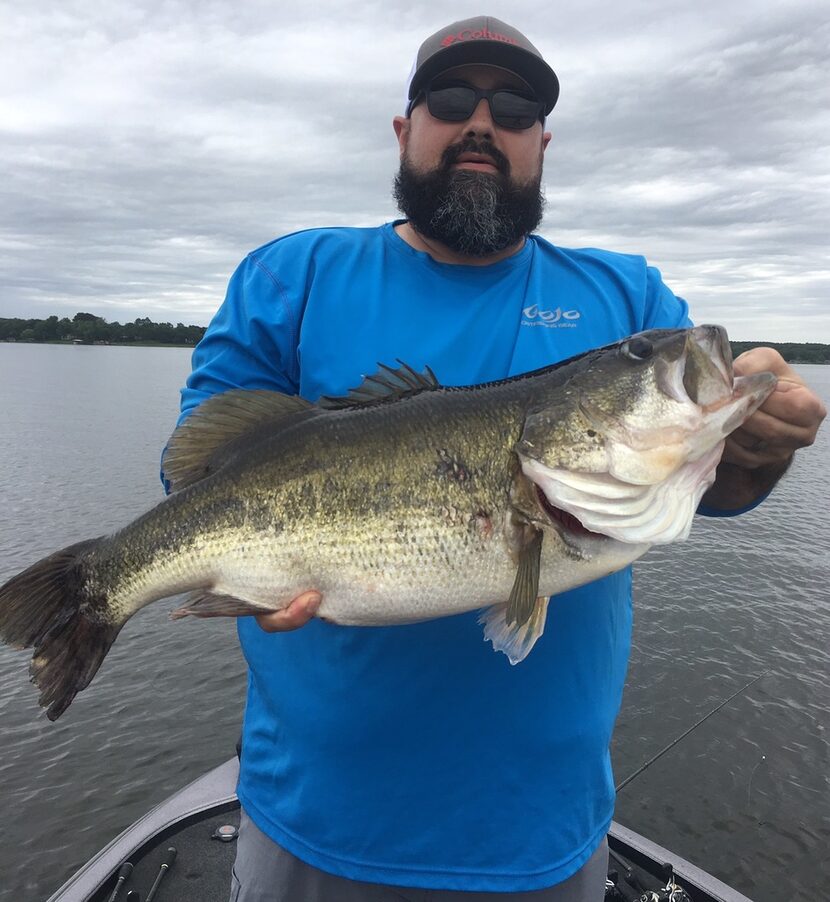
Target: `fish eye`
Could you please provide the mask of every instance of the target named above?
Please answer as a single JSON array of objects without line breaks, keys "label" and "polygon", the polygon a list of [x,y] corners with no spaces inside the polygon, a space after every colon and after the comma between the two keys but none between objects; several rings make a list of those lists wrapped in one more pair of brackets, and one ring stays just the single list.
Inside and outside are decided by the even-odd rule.
[{"label": "fish eye", "polygon": [[621,349],[622,354],[632,360],[639,361],[644,361],[649,359],[653,353],[653,343],[643,336],[637,336],[624,343]]}]

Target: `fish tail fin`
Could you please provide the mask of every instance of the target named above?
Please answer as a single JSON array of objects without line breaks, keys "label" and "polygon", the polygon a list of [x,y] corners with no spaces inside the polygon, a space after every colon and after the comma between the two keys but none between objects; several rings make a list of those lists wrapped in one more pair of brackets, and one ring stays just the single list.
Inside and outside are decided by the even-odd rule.
[{"label": "fish tail fin", "polygon": [[101,539],[92,539],[70,546],[39,561],[0,587],[0,640],[14,648],[34,648],[30,669],[31,680],[41,691],[39,702],[53,722],[66,710],[76,694],[90,683],[122,626],[91,617],[90,595],[81,561],[87,552],[99,545]]}]

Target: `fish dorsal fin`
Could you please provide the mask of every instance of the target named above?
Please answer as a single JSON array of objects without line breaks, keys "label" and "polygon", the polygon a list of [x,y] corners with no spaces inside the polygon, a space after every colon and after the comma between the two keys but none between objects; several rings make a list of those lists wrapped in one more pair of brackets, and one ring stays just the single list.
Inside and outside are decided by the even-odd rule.
[{"label": "fish dorsal fin", "polygon": [[318,401],[319,406],[326,409],[340,409],[364,406],[372,404],[396,400],[414,395],[423,391],[434,390],[441,387],[431,368],[427,365],[421,374],[398,359],[399,367],[393,368],[378,362],[378,372],[365,378],[358,387],[352,389],[343,397],[322,396]]},{"label": "fish dorsal fin", "polygon": [[314,405],[302,398],[267,390],[233,390],[209,397],[174,431],[164,452],[162,469],[173,493],[202,479],[218,469],[232,455],[235,448],[246,438],[253,438],[256,433],[294,415],[315,410]]}]

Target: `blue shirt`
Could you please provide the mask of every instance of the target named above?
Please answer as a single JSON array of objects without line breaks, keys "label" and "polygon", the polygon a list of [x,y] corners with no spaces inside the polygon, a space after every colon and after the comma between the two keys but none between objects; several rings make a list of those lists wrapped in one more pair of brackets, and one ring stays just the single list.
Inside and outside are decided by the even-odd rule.
[{"label": "blue shirt", "polygon": [[[615,799],[608,747],[623,688],[631,638],[631,575],[629,569],[551,599],[545,633],[526,660],[514,667],[485,641],[475,613],[408,626],[352,629],[314,621],[295,633],[265,634],[252,618],[241,618],[237,629],[250,670],[238,797],[258,827],[290,852],[318,868],[353,879],[426,888],[499,892],[539,889],[567,879],[589,858],[609,828]],[[523,373],[647,328],[688,326],[688,310],[643,258],[593,249],[565,250],[533,235],[515,256],[485,267],[443,264],[408,246],[388,223],[377,229],[316,229],[285,236],[248,255],[231,279],[227,296],[194,354],[192,374],[182,394],[183,415],[211,394],[239,387],[275,389],[308,397],[342,394],[383,363],[405,362],[417,370],[429,364],[443,384],[471,384]]]}]

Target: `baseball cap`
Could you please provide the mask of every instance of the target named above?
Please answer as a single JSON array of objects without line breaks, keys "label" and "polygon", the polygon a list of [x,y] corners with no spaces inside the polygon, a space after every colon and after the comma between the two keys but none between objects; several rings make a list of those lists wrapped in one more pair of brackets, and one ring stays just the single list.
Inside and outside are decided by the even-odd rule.
[{"label": "baseball cap", "polygon": [[478,16],[450,24],[427,38],[419,48],[408,87],[408,100],[412,101],[437,75],[453,67],[471,64],[493,65],[511,71],[523,79],[534,91],[545,106],[544,111],[547,116],[558,100],[559,84],[556,74],[544,60],[536,47],[518,30],[494,17]]}]

